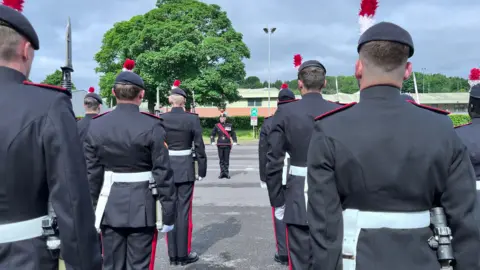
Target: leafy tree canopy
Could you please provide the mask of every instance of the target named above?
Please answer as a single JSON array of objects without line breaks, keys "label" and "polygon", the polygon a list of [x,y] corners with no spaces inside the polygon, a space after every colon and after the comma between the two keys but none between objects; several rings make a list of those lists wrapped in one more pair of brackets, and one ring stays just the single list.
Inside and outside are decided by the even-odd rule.
[{"label": "leafy tree canopy", "polygon": [[182,81],[181,88],[187,91],[190,96],[195,91],[196,104],[214,104],[220,107],[227,102],[233,102],[240,98],[237,90],[238,84],[245,76],[245,67],[242,59],[251,57],[249,50],[242,40],[242,35],[234,30],[226,13],[217,5],[209,5],[196,0],[158,0],[156,8],[143,15],[135,16],[128,21],[116,23],[113,28],[105,33],[101,50],[94,56],[98,64],[96,72],[101,73],[100,84],[102,96],[111,98],[111,90],[115,77],[119,73],[126,58],[134,59],[137,63],[134,71],[144,79],[146,86],[146,96],[151,110],[156,100],[156,88],[160,89],[161,104],[166,104],[169,91],[174,80],[178,79]]},{"label": "leafy tree canopy", "polygon": [[[54,70],[56,71],[46,76],[46,78],[41,82],[44,84],[54,85],[57,86],[61,86],[62,82],[62,71],[58,70]],[[74,84],[72,82],[72,89],[75,90],[76,90],[76,88]]]},{"label": "leafy tree canopy", "polygon": [[[427,74],[416,72],[417,87],[419,93],[469,92],[470,87],[466,79],[458,77],[448,77],[442,74]],[[322,91],[326,94],[336,94],[336,80],[337,78],[339,92],[350,94],[359,91],[358,82],[354,76],[340,76],[336,77],[332,76],[326,76],[327,83],[327,87]],[[251,76],[244,79],[239,85],[243,88],[264,88],[268,86],[268,81],[258,84],[260,81],[259,77]],[[290,89],[299,94],[298,87],[298,81],[296,80],[284,81],[278,80],[271,83],[271,87],[280,88],[283,83],[288,83]],[[403,87],[402,91],[411,93],[415,93],[413,77],[412,75],[408,80],[404,81]]]}]

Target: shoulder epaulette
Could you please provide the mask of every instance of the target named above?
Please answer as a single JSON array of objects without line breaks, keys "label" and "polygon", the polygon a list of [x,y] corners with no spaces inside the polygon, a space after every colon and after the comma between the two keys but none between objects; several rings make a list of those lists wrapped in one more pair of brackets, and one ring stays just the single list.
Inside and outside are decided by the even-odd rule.
[{"label": "shoulder epaulette", "polygon": [[159,120],[164,120],[162,118],[154,114],[149,113],[145,112],[141,112],[142,114],[155,118]]},{"label": "shoulder epaulette", "polygon": [[105,115],[111,112],[112,111],[106,111],[106,112],[99,114],[93,117],[92,119],[95,119]]},{"label": "shoulder epaulette", "polygon": [[454,127],[455,129],[458,128],[466,126],[473,124],[471,123],[472,122],[460,125]]},{"label": "shoulder epaulette", "polygon": [[450,112],[446,111],[436,108],[430,106],[422,105],[424,104],[419,104],[413,101],[410,100],[406,101],[418,107],[425,109],[441,114],[446,115],[450,114]]},{"label": "shoulder epaulette", "polygon": [[341,107],[339,107],[333,110],[327,112],[321,115],[316,117],[314,121],[322,119],[326,117],[337,113],[345,110],[349,108],[354,106],[358,102],[354,102],[347,104]]},{"label": "shoulder epaulette", "polygon": [[36,86],[39,87],[48,89],[57,91],[66,94],[70,97],[72,96],[71,92],[70,92],[65,88],[53,85],[43,84],[39,83],[35,83],[28,81],[23,81],[23,84],[28,85]]},{"label": "shoulder epaulette", "polygon": [[294,99],[290,100],[278,101],[277,104],[282,104],[291,103],[299,100],[301,99]]}]

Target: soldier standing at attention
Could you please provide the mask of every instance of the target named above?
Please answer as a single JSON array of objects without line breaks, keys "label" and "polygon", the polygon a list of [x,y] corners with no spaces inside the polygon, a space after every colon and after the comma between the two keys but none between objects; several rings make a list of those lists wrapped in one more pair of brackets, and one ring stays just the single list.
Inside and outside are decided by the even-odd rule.
[{"label": "soldier standing at attention", "polygon": [[471,88],[468,109],[469,116],[471,117],[471,122],[465,125],[459,126],[455,128],[456,132],[463,142],[467,148],[469,152],[470,159],[474,169],[476,178],[477,206],[476,211],[476,215],[477,223],[480,227],[480,83]]},{"label": "soldier standing at attention", "polygon": [[350,104],[317,117],[308,153],[308,222],[310,229],[313,259],[310,269],[379,270],[439,270],[440,266],[435,250],[429,246],[429,240],[434,234],[430,226],[430,208],[441,207],[445,210],[447,224],[451,228],[454,263],[453,269],[460,270],[480,269],[480,232],[474,220],[475,194],[475,175],[466,149],[452,127],[452,123],[446,112],[433,108],[406,101],[399,93],[404,80],[408,79],[412,71],[412,64],[407,60],[414,54],[414,45],[410,33],[393,23],[381,22],[366,30],[360,37],[358,45],[359,58],[356,63],[355,75],[360,84],[360,102]]},{"label": "soldier standing at attention", "polygon": [[[173,229],[175,220],[174,187],[166,142],[166,137],[161,118],[138,110],[144,97],[145,87],[142,78],[131,71],[134,67],[134,60],[127,59],[124,66],[124,71],[117,76],[112,91],[118,101],[115,110],[97,116],[92,121],[86,138],[85,147],[90,188],[93,204],[96,209],[96,227],[101,229],[104,254],[104,270],[123,270],[127,269],[144,270],[154,270],[155,253],[157,241],[157,229],[167,232]],[[162,211],[156,210],[156,198],[162,203]]]},{"label": "soldier standing at attention", "polygon": [[[272,127],[268,139],[270,150],[267,155],[267,170],[266,181],[269,193],[271,206],[275,208],[275,217],[286,222],[288,234],[288,245],[291,268],[295,270],[303,270],[308,269],[309,261],[311,257],[304,191],[304,187],[307,171],[306,166],[308,145],[316,116],[340,106],[325,100],[322,96],[321,91],[326,85],[326,69],[321,63],[315,60],[309,60],[300,65],[298,72],[298,85],[302,95],[302,99],[298,101],[279,106],[272,121]],[[285,190],[282,184],[282,175],[284,164],[284,157],[288,153],[290,157],[290,167]]]},{"label": "soldier standing at attention", "polygon": [[164,125],[166,133],[166,141],[169,147],[170,164],[173,171],[173,177],[175,185],[175,201],[177,212],[175,227],[172,231],[168,233],[166,238],[171,265],[186,265],[198,261],[199,257],[195,252],[191,252],[191,244],[193,227],[192,218],[192,209],[195,178],[195,173],[194,162],[192,154],[192,144],[193,144],[198,162],[198,166],[199,180],[205,177],[207,172],[207,159],[202,134],[202,129],[200,124],[200,120],[197,114],[186,112],[184,108],[187,96],[184,90],[179,88],[179,83],[176,83],[178,87],[173,88],[169,97],[169,101],[172,106],[171,111],[160,116],[164,119]]},{"label": "soldier standing at attention", "polygon": [[[286,226],[283,221],[275,218],[274,213],[274,209],[272,206],[272,215],[276,244],[276,253],[274,256],[275,261],[281,264],[288,265],[288,252],[286,242]],[[270,147],[268,140],[268,135],[271,129],[271,124],[274,116],[265,118],[261,128],[259,142],[259,161],[260,179],[263,184],[266,180],[266,176],[267,154]],[[277,107],[291,102],[296,101],[294,93],[289,89],[287,84],[283,84],[278,95]],[[284,191],[286,188],[287,175],[289,167],[289,157],[287,152],[284,160],[284,164],[282,178],[282,187]]]},{"label": "soldier standing at attention", "polygon": [[26,17],[20,13],[24,1],[10,1],[11,7],[0,5],[0,114],[9,116],[0,121],[0,268],[9,270],[50,269],[58,269],[58,260],[48,250],[41,223],[48,219],[48,202],[50,201],[56,214],[63,259],[68,269],[89,270],[101,270],[101,255],[96,231],[93,225],[94,215],[88,190],[86,167],[70,99],[71,93],[60,87],[27,82],[34,57],[34,52],[39,49],[39,39],[34,29]]},{"label": "soldier standing at attention", "polygon": [[[226,122],[227,115],[223,112],[220,116],[220,122],[216,124],[212,130],[211,135],[211,144],[214,145],[216,144],[218,152],[220,168],[221,172],[220,171],[219,179],[224,178],[230,179],[229,170],[229,164],[230,154],[232,146],[232,139],[233,141],[233,146],[237,145],[237,139],[235,131],[232,124]],[[215,143],[215,137],[218,136],[217,144]]]},{"label": "soldier standing at attention", "polygon": [[90,87],[88,91],[89,93],[85,95],[84,99],[85,117],[80,120],[77,123],[78,130],[81,142],[84,142],[91,121],[93,117],[94,117],[100,113],[101,105],[103,105],[103,102],[100,96],[94,92],[94,88]]}]

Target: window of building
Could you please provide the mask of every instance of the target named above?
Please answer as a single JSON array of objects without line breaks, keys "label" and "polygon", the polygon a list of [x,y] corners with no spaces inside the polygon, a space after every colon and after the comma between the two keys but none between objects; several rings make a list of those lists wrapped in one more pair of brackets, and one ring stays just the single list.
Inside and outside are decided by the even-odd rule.
[{"label": "window of building", "polygon": [[248,106],[251,107],[261,107],[262,105],[262,99],[260,98],[249,98],[248,101]]},{"label": "window of building", "polygon": [[454,104],[454,112],[460,113],[467,112],[467,105],[465,104]]}]

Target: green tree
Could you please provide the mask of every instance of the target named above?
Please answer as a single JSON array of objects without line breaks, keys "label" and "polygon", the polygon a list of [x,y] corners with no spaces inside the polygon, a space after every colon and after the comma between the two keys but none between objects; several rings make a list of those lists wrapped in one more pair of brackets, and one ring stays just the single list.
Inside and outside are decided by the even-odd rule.
[{"label": "green tree", "polygon": [[112,80],[121,69],[124,59],[129,58],[136,60],[135,72],[142,76],[146,85],[146,98],[152,111],[156,98],[156,88],[160,89],[161,104],[165,104],[171,85],[176,78],[182,81],[182,88],[189,93],[188,105],[193,90],[198,104],[214,104],[220,107],[227,102],[233,102],[240,98],[237,91],[238,85],[245,77],[245,67],[242,59],[251,57],[249,50],[242,40],[242,35],[234,30],[226,13],[217,5],[209,5],[196,0],[162,0],[157,2],[157,7],[143,15],[136,16],[127,21],[116,23],[113,28],[105,33],[101,50],[94,56],[98,64],[96,72],[101,73],[100,86],[102,93],[106,98],[111,96]]},{"label": "green tree", "polygon": [[252,89],[262,88],[263,86],[259,78],[255,76],[250,76],[246,78],[245,79],[240,85],[241,88]]},{"label": "green tree", "polygon": [[[56,71],[46,76],[46,78],[41,82],[44,84],[54,85],[57,86],[61,86],[62,82],[62,71],[58,70],[54,70]],[[76,90],[76,88],[74,84],[72,82],[72,89],[75,90]]]}]

